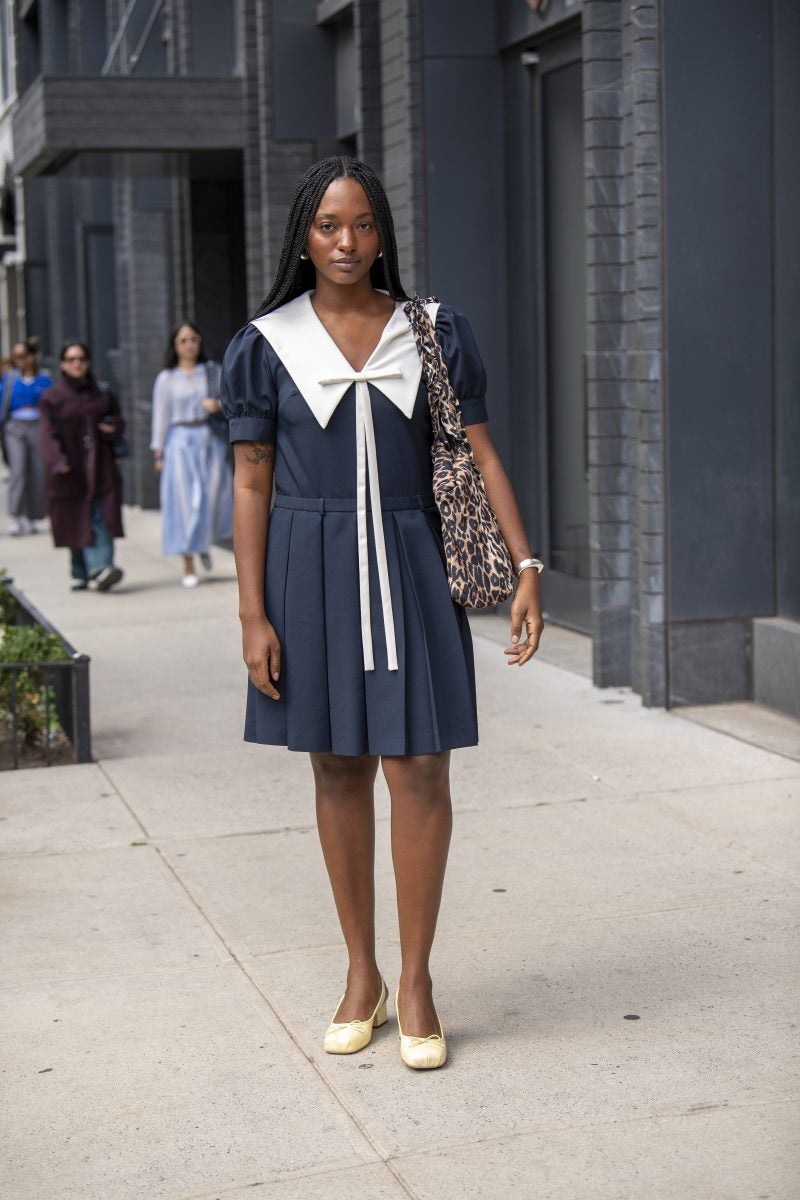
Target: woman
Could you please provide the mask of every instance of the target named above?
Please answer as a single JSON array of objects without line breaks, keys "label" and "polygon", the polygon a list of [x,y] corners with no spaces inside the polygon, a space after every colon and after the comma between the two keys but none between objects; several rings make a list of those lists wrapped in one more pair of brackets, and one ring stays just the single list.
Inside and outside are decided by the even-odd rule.
[{"label": "woman", "polygon": [[0,422],[2,426],[4,451],[10,472],[8,501],[10,516],[8,531],[11,536],[37,532],[36,522],[45,516],[44,466],[39,447],[40,396],[52,385],[51,376],[38,368],[38,338],[30,337],[26,341],[15,344],[12,351],[13,368],[5,373],[0,384],[2,391]]},{"label": "woman", "polygon": [[230,470],[225,442],[212,430],[211,416],[220,412],[219,391],[219,366],[206,360],[200,332],[195,325],[185,321],[172,334],[165,359],[165,366],[156,379],[153,395],[152,432],[151,446],[155,469],[161,473],[160,487],[164,554],[183,556],[182,585],[187,588],[197,587],[198,579],[194,565],[194,555],[198,553],[204,568],[211,570],[210,545],[213,540],[230,536],[232,499]]},{"label": "woman", "polygon": [[[380,760],[391,796],[393,854],[403,963],[396,1001],[402,1061],[414,1068],[439,1067],[446,1061],[445,1039],[433,1002],[429,964],[451,832],[449,750],[478,742],[472,648],[466,614],[450,600],[437,513],[431,495],[431,425],[421,367],[403,304],[392,218],[384,191],[370,167],[351,159],[327,158],[305,173],[292,202],[277,277],[255,320],[235,336],[224,358],[223,404],[235,449],[234,536],[245,660],[249,674],[245,740],[308,751],[314,772],[319,835],[349,956],[346,990],[323,1042],[328,1053],[350,1053],[363,1048],[386,1017],[387,990],[375,960],[373,861],[374,839],[373,785]],[[467,321],[445,305],[439,305],[435,322],[475,457],[505,539],[518,565],[531,557],[512,489],[491,443],[486,423],[484,371]],[[537,650],[542,624],[537,571],[522,568],[512,609],[512,645],[505,651],[511,664],[524,665]],[[367,520],[367,478],[375,527]],[[273,474],[278,492],[270,514]]]},{"label": "woman", "polygon": [[41,397],[41,449],[47,468],[47,492],[54,545],[71,549],[71,590],[78,591],[91,587],[104,593],[123,579],[123,571],[114,563],[114,538],[124,536],[121,513],[121,479],[115,458],[114,443],[121,439],[125,427],[116,395],[92,375],[90,350],[85,343],[74,340],[63,344],[60,354],[61,380]]}]

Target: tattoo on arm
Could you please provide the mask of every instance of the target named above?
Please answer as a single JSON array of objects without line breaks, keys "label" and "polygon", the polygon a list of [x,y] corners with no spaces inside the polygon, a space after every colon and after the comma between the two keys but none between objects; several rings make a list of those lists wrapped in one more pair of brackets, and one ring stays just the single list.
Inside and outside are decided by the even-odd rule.
[{"label": "tattoo on arm", "polygon": [[270,443],[253,442],[250,446],[249,450],[244,456],[247,462],[256,465],[262,463],[274,461],[274,445]]}]

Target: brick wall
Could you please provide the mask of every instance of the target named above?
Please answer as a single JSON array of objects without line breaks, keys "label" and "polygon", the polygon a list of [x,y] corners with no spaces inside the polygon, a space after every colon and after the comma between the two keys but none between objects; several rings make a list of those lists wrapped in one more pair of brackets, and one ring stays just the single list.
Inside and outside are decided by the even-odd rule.
[{"label": "brick wall", "polygon": [[398,247],[400,272],[406,288],[425,294],[427,287],[427,257],[425,233],[425,190],[421,18],[419,0],[380,0],[381,54],[381,84],[383,111],[383,180],[394,216]]},{"label": "brick wall", "polygon": [[585,0],[583,8],[587,230],[587,391],[589,447],[594,679],[599,686],[632,683],[647,705],[666,703],[663,382],[664,376],[661,181],[660,79],[658,40],[658,0]]},{"label": "brick wall", "polygon": [[381,43],[379,0],[356,0],[354,7],[354,27],[357,65],[360,73],[360,92],[361,126],[357,139],[357,154],[362,160],[367,162],[381,175],[383,167],[383,109]]},{"label": "brick wall", "polygon": [[632,534],[636,552],[636,567],[632,600],[633,685],[648,705],[664,705],[667,701],[667,665],[665,632],[666,556],[665,552],[664,389],[664,355],[662,257],[663,248],[660,65],[658,38],[658,0],[627,0],[626,31],[628,48],[627,72],[630,118],[630,231],[632,274],[629,359],[630,395],[634,418],[635,474],[631,478]]},{"label": "brick wall", "polygon": [[586,0],[583,10],[584,116],[587,252],[587,302],[586,387],[589,460],[592,627],[595,682],[602,686],[628,683],[630,674],[629,645],[629,617],[631,600],[630,441],[632,419],[628,385],[628,327],[630,266],[627,234],[630,218],[627,204],[626,97],[623,63],[623,0]]}]

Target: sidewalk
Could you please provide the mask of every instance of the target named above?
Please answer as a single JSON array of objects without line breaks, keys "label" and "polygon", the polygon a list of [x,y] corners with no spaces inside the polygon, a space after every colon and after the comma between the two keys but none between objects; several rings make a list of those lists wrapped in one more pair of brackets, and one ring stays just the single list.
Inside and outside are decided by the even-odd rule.
[{"label": "sidewalk", "polygon": [[[178,587],[179,563],[160,557],[158,515],[130,510],[119,556],[127,577],[119,592],[70,594],[64,553],[52,550],[48,537],[0,540],[0,563],[77,648],[91,655],[95,764],[0,774],[4,1175],[1,1200],[452,1200],[796,1200],[800,1193],[800,1097],[797,1023],[800,763],[639,703],[625,690],[597,691],[584,676],[541,660],[523,672],[507,669],[491,623],[475,623],[482,742],[454,755],[455,832],[433,969],[451,1057],[444,1071],[414,1074],[400,1065],[394,1017],[365,1052],[349,1058],[325,1056],[320,1039],[343,988],[343,951],[314,827],[312,786],[306,756],[241,743],[244,686],[232,555],[218,550],[212,579],[191,593]],[[379,793],[377,880],[380,962],[393,995],[398,959],[385,791]]]}]

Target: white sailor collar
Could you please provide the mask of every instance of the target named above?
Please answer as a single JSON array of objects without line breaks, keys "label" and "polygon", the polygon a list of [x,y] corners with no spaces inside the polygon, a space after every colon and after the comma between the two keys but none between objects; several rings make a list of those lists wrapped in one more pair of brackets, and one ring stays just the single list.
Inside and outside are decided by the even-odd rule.
[{"label": "white sailor collar", "polygon": [[[354,371],[314,311],[309,290],[277,309],[251,322],[269,343],[282,362],[321,427],[325,428],[344,395],[355,381],[373,383],[407,418],[411,417],[420,383],[422,367],[411,328],[403,308],[403,301],[398,301],[370,358],[359,373]],[[439,304],[429,304],[427,309],[434,323]]]}]

